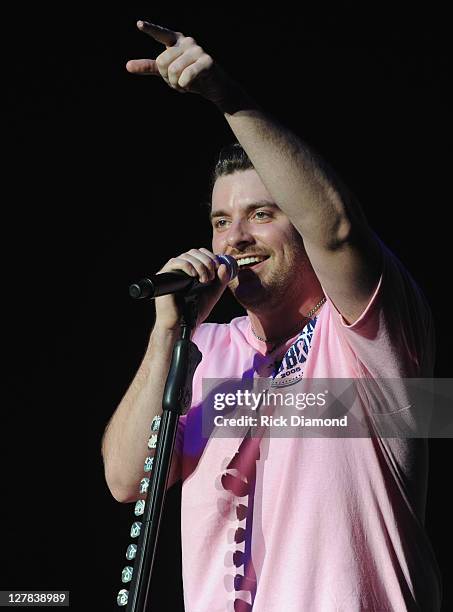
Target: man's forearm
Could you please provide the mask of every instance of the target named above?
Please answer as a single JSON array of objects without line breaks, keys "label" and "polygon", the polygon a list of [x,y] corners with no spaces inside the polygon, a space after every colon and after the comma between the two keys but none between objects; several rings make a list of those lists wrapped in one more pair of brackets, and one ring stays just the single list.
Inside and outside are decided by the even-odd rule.
[{"label": "man's forearm", "polygon": [[280,208],[285,212],[304,238],[329,247],[334,247],[348,238],[353,220],[363,220],[360,208],[352,202],[346,189],[332,171],[300,138],[261,109],[244,93],[236,88],[231,99],[226,103],[218,105],[234,134],[248,155],[266,187]]},{"label": "man's forearm", "polygon": [[104,460],[106,481],[113,496],[119,501],[130,501],[138,496],[139,481],[143,478],[144,461],[149,452],[147,448],[147,442],[150,435],[150,425],[154,416],[162,413],[162,396],[171,360],[174,343],[178,336],[178,331],[172,332],[155,328],[152,333],[146,353],[134,379],[107,426],[102,443],[102,453]]}]

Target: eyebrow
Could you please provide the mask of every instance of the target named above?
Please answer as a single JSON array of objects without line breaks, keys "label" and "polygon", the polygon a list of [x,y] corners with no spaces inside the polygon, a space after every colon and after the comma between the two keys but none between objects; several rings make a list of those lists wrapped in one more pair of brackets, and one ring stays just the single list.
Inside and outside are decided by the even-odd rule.
[{"label": "eyebrow", "polygon": [[[268,200],[260,200],[247,205],[245,208],[245,212],[248,213],[259,208],[266,207],[270,207],[275,209],[279,209],[276,203],[272,201]],[[222,210],[218,210],[214,211],[211,211],[210,216],[211,221],[215,218],[223,216],[229,216],[229,212]]]}]

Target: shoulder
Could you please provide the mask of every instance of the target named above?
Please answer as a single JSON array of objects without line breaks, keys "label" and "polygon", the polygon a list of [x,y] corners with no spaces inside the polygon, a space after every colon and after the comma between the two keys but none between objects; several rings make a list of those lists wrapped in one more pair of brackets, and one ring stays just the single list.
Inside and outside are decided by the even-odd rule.
[{"label": "shoulder", "polygon": [[406,267],[390,249],[381,242],[382,264],[380,277],[369,301],[356,321],[350,324],[344,319],[329,296],[326,311],[319,317],[329,330],[340,337],[341,341],[347,344],[357,356],[371,365],[375,361],[390,363],[397,359],[400,363],[406,363],[404,370],[410,376],[425,371],[424,364],[433,363],[434,334],[431,310],[424,294]]},{"label": "shoulder", "polygon": [[423,323],[428,325],[432,317],[430,308],[425,296],[411,274],[394,253],[383,243],[379,241],[381,253],[381,274],[368,302],[363,309],[357,320],[350,324],[344,319],[327,293],[328,308],[344,329],[359,331],[367,323],[381,312],[388,322],[398,321],[398,323],[404,322],[409,325]]},{"label": "shoulder", "polygon": [[201,350],[208,351],[221,345],[226,345],[232,343],[241,343],[247,341],[246,331],[248,327],[248,316],[236,317],[229,323],[204,323],[197,328],[193,336],[193,342],[197,344]]}]

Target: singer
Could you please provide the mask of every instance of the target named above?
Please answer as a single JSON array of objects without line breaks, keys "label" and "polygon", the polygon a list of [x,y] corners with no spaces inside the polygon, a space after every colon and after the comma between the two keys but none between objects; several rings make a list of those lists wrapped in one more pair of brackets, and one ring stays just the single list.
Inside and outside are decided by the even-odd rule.
[{"label": "singer", "polygon": [[[432,316],[426,300],[407,270],[370,228],[358,202],[331,168],[308,145],[254,101],[193,38],[141,20],[138,29],[166,47],[156,59],[130,60],[126,68],[132,74],[153,76],[177,92],[201,95],[215,105],[238,141],[222,149],[212,175],[212,248],[194,248],[169,260],[160,272],[182,271],[208,286],[200,295],[199,319],[193,338],[204,356],[194,378],[192,407],[180,420],[169,485],[182,479],[182,541],[185,612],[244,611],[265,612],[440,611],[440,572],[424,527],[428,460],[426,439],[320,437],[202,438],[202,378],[236,378],[269,377],[294,382],[303,378],[400,379],[432,376],[434,355]],[[106,428],[102,444],[106,481],[114,498],[121,502],[137,500],[151,420],[161,412],[161,398],[181,315],[174,294],[155,298],[156,320],[142,364]],[[247,313],[226,324],[203,323],[227,287]],[[232,281],[225,266],[217,264],[216,253],[235,257],[240,271]],[[412,406],[398,403],[385,407],[386,412],[410,411]],[[149,82],[155,99],[160,83]],[[383,416],[370,409],[373,423]]]}]

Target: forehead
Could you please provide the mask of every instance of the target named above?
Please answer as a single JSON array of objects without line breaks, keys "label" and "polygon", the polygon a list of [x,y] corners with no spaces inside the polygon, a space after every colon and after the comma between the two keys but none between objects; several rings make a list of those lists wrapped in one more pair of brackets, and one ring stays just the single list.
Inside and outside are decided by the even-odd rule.
[{"label": "forehead", "polygon": [[236,208],[240,208],[245,207],[256,202],[265,201],[273,202],[273,200],[256,171],[252,169],[242,171],[237,171],[232,174],[222,176],[216,180],[212,194],[212,212],[221,209],[227,209],[232,210]]}]

